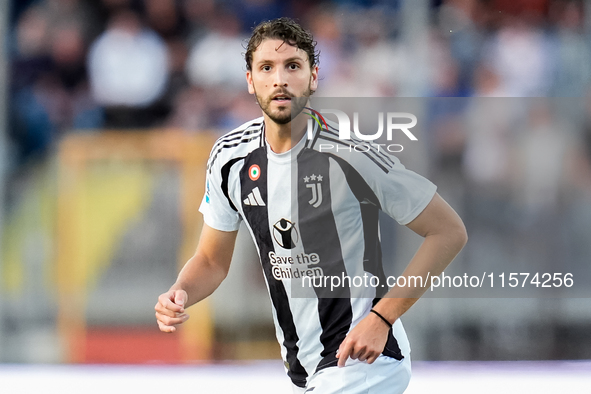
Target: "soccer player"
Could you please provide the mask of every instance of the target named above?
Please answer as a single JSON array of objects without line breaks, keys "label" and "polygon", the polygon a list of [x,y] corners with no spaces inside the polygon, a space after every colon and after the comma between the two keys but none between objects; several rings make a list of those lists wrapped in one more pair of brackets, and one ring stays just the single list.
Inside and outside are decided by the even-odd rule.
[{"label": "soccer player", "polygon": [[374,277],[384,280],[378,231],[378,214],[380,209],[422,236],[424,240],[402,275],[427,277],[440,274],[466,243],[467,237],[463,223],[455,212],[436,192],[436,188],[430,181],[404,168],[396,158],[382,152],[358,152],[341,149],[336,152],[320,152],[319,145],[327,141],[346,143],[337,139],[338,131],[330,124],[315,128],[313,140],[306,138],[307,118],[300,113],[318,84],[318,61],[312,36],[292,20],[282,18],[260,24],[254,30],[246,50],[248,92],[254,94],[264,116],[245,124],[219,139],[212,148],[207,169],[206,192],[200,207],[205,222],[196,252],[183,268],[170,290],[159,297],[155,309],[159,329],[170,333],[189,318],[184,309],[208,297],[227,275],[240,222],[244,221],[256,245],[272,302],[272,312],[283,359],[295,393],[403,393],[410,379],[410,347],[399,318],[426,289],[421,287],[410,292],[396,287],[391,290],[367,286],[358,289],[348,284],[335,290],[309,283],[323,277]]}]

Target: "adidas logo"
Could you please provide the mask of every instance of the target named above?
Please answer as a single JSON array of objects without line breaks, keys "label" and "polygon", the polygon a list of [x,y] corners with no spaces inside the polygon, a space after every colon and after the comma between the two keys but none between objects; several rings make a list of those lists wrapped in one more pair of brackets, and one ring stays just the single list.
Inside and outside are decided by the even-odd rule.
[{"label": "adidas logo", "polygon": [[259,187],[255,187],[248,195],[244,202],[245,205],[254,206],[266,206],[260,193]]}]

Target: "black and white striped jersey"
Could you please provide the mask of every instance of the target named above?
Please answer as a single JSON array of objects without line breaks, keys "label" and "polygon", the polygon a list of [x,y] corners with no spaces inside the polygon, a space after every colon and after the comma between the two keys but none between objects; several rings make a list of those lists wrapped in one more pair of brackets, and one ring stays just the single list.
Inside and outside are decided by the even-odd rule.
[{"label": "black and white striped jersey", "polygon": [[[366,278],[376,277],[385,284],[378,228],[378,214],[381,209],[402,224],[408,224],[425,208],[437,189],[430,181],[405,168],[395,157],[380,151],[354,151],[346,141],[338,141],[338,133],[329,123],[329,129],[315,130],[313,139],[304,138],[289,152],[275,154],[266,144],[262,117],[243,125],[219,139],[213,146],[208,164],[206,192],[200,208],[207,226],[223,231],[234,231],[244,221],[256,245],[271,299],[277,336],[288,373],[295,385],[305,387],[308,378],[317,371],[337,364],[336,351],[348,332],[369,313],[370,308],[389,290],[386,286],[342,286],[335,288],[311,283],[311,278],[333,277]],[[400,359],[411,350],[402,326],[397,320],[383,354]],[[321,151],[329,143],[341,148]]]}]

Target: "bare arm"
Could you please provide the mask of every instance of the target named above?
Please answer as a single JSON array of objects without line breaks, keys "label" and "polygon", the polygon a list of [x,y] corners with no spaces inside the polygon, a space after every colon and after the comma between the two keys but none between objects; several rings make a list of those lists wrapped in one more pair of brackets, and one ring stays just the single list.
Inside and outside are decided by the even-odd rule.
[{"label": "bare arm", "polygon": [[160,330],[166,332],[174,332],[177,325],[182,323],[189,318],[184,309],[202,300],[211,294],[217,289],[228,273],[235,243],[237,232],[223,232],[204,225],[198,247],[195,253],[187,262],[179,274],[177,280],[166,293],[161,294],[155,307],[157,320]]},{"label": "bare arm", "polygon": [[423,242],[401,276],[422,276],[425,287],[419,288],[407,288],[395,287],[373,308],[393,323],[396,320],[411,307],[426,290],[429,279],[427,273],[433,276],[440,275],[461,250],[467,242],[467,233],[462,221],[455,211],[437,194],[436,194],[430,203],[420,215],[406,226],[424,238]]},{"label": "bare arm", "polygon": [[[439,275],[451,262],[467,242],[467,233],[462,221],[457,213],[436,193],[432,200],[419,216],[406,226],[424,238],[423,242],[409,263],[402,275],[407,276],[422,276],[425,287],[421,288],[406,288],[394,287],[373,309],[385,317],[388,321],[393,322],[409,309],[427,289],[428,273],[432,276]],[[389,328],[377,315],[371,313],[360,322],[347,336],[339,348],[339,366],[344,366],[347,357],[371,363],[380,355],[385,345]]]}]

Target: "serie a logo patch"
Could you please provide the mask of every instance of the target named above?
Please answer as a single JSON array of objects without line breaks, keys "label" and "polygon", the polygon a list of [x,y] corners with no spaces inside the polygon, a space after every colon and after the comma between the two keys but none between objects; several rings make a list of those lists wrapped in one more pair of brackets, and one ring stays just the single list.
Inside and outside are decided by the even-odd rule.
[{"label": "serie a logo patch", "polygon": [[254,164],[250,166],[249,171],[249,176],[252,181],[255,181],[259,179],[260,175],[260,168],[258,165]]}]

